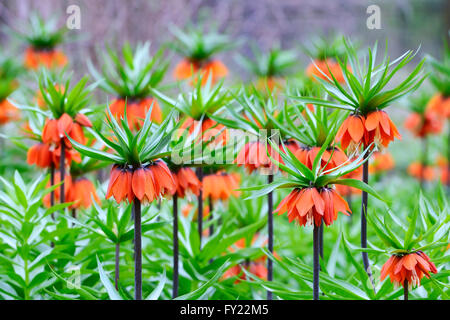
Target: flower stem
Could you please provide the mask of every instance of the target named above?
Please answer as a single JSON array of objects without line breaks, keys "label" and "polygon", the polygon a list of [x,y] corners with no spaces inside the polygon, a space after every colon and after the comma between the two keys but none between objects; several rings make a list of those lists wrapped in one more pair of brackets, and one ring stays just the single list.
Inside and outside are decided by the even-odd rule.
[{"label": "flower stem", "polygon": [[[214,231],[214,226],[212,222],[213,216],[213,203],[212,196],[209,196],[209,219],[211,223],[209,229],[209,237],[211,237],[213,235]],[[212,263],[214,260],[212,257],[209,261],[209,263]]]},{"label": "flower stem", "polygon": [[[52,187],[54,186],[55,182],[55,167],[53,163],[53,161],[50,167],[50,183]],[[50,203],[52,207],[55,205],[55,193],[53,189],[50,194]],[[52,221],[53,220],[55,220],[55,216],[53,211],[51,214]]]},{"label": "flower stem", "polygon": [[404,289],[404,300],[407,301],[408,299],[408,282],[405,278],[403,285]]},{"label": "flower stem", "polygon": [[[367,219],[366,214],[367,216],[368,200],[368,194],[366,191],[362,191],[361,219],[361,248],[367,248]],[[371,281],[372,285],[375,291],[375,286],[369,262],[368,253],[362,250],[362,256],[364,268],[366,271]],[[363,164],[363,182],[368,184],[368,180],[369,176],[368,168],[369,164],[367,159],[368,155],[366,154],[364,157],[365,162]]]},{"label": "flower stem", "polygon": [[323,250],[324,250],[323,245],[323,237],[324,233],[323,222],[319,227],[319,250],[320,256],[323,260],[324,255]]},{"label": "flower stem", "polygon": [[320,240],[319,229],[321,227],[317,227],[314,222],[313,237],[313,300],[319,300],[319,273],[320,269],[319,256],[320,252],[319,247],[319,242]]},{"label": "flower stem", "polygon": [[[213,201],[211,196],[209,196],[209,220],[211,221],[213,218],[213,209],[214,209],[213,205]],[[211,224],[209,228],[209,236],[213,236],[212,235],[214,232],[214,226],[211,222]]]},{"label": "flower stem", "polygon": [[[273,192],[269,192],[271,193],[268,193],[268,249],[270,253],[273,253]],[[267,259],[268,269],[268,273],[267,277],[268,281],[272,281],[273,279],[273,261],[269,258]],[[267,291],[267,300],[272,300],[273,296],[271,291]],[[273,174],[269,174],[268,177],[268,184],[272,183],[273,181]]]},{"label": "flower stem", "polygon": [[179,261],[179,254],[178,231],[178,195],[175,193],[173,196],[173,219],[174,217],[173,224],[173,289],[172,298],[178,297],[179,276],[179,272],[178,268],[179,264],[178,259]]},{"label": "flower stem", "polygon": [[135,300],[142,300],[142,241],[141,218],[141,204],[139,199],[135,198],[133,203],[134,219],[134,247],[135,269]]},{"label": "flower stem", "polygon": [[421,162],[422,164],[420,174],[420,188],[423,189],[425,182],[425,178],[424,174],[425,168],[427,164],[428,143],[428,140],[426,136],[421,139],[422,141],[422,157]]},{"label": "flower stem", "polygon": [[[203,222],[203,188],[201,188],[198,197],[198,228],[200,243],[200,249],[202,246],[202,242]],[[200,166],[197,169],[197,176],[201,183],[203,182],[203,170]]]},{"label": "flower stem", "polygon": [[61,146],[60,165],[60,181],[62,181],[62,183],[60,187],[60,203],[64,203],[65,201],[65,144],[64,139],[61,139]]},{"label": "flower stem", "polygon": [[120,277],[120,266],[119,268],[120,260],[120,242],[117,242],[115,245],[115,287],[117,291],[118,289],[118,285]]}]

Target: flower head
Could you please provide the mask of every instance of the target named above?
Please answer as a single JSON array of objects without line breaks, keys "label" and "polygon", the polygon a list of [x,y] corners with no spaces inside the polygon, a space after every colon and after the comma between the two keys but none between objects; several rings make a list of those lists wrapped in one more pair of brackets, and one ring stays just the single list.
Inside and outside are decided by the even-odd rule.
[{"label": "flower head", "polygon": [[199,195],[202,184],[200,180],[197,177],[195,173],[191,168],[187,167],[182,167],[177,170],[173,171],[173,176],[176,186],[176,192],[179,198],[183,198],[189,193],[193,194],[197,196]]},{"label": "flower head", "polygon": [[239,196],[240,192],[235,189],[239,189],[240,176],[236,173],[228,173],[224,171],[219,171],[219,172],[212,174],[207,175],[203,177],[203,199],[210,197],[214,200],[220,200],[225,201],[231,196]]},{"label": "flower head", "polygon": [[402,286],[404,287],[406,282],[409,289],[416,286],[420,285],[420,282],[424,275],[429,279],[430,273],[437,273],[437,270],[433,262],[431,262],[429,257],[423,251],[416,251],[416,252],[399,255],[393,254],[383,266],[381,270],[381,278],[382,282],[388,275],[390,277],[390,281],[397,287]]},{"label": "flower head", "polygon": [[279,214],[288,213],[289,222],[296,221],[302,226],[313,223],[317,226],[321,226],[322,220],[328,227],[337,219],[339,211],[340,212],[346,215],[350,215],[351,211],[347,203],[334,189],[326,188],[318,189],[314,187],[308,187],[306,188],[296,188],[285,198],[280,203],[274,212],[274,213],[278,212]]}]

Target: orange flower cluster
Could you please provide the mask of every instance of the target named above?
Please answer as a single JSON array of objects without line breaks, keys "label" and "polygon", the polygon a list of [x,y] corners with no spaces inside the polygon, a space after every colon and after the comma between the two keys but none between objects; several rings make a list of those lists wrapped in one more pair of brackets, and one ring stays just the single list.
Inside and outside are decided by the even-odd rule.
[{"label": "orange flower cluster", "polygon": [[435,169],[431,166],[425,165],[419,162],[413,162],[408,166],[407,171],[411,176],[419,180],[432,181],[435,177]]},{"label": "orange flower cluster", "polygon": [[201,123],[201,130],[197,129],[200,122],[193,119],[193,118],[189,118],[181,125],[180,129],[183,130],[187,129],[189,134],[191,134],[195,131],[198,130],[201,137],[202,141],[206,142],[217,136],[210,144],[219,144],[226,145],[228,138],[228,134],[226,129],[224,125],[220,124],[213,120],[209,118],[204,118]]},{"label": "orange flower cluster", "polygon": [[449,177],[449,167],[448,160],[445,158],[441,156],[439,156],[437,160],[437,164],[441,172],[441,177],[440,177],[442,184],[448,184],[450,180]]},{"label": "orange flower cluster", "polygon": [[239,174],[235,173],[228,173],[224,171],[220,171],[213,174],[206,175],[203,179],[203,199],[211,198],[213,200],[221,200],[226,201],[231,195],[236,197],[240,195],[240,191],[235,190],[239,188],[240,178]]},{"label": "orange flower cluster", "polygon": [[27,68],[35,70],[42,66],[48,68],[48,69],[56,67],[62,67],[66,65],[68,61],[66,56],[62,51],[54,49],[50,50],[37,50],[31,47],[28,47],[25,52],[24,63]]},{"label": "orange flower cluster", "polygon": [[[344,83],[345,81],[344,75],[339,63],[334,60],[329,58],[325,60],[314,60],[314,62],[309,64],[306,70],[307,76],[316,81],[315,76],[327,81],[329,81],[326,76],[327,76],[332,80],[331,73],[339,83]],[[348,70],[352,70],[348,65],[347,68]]]},{"label": "orange flower cluster", "polygon": [[267,150],[265,145],[258,141],[257,141],[247,143],[244,147],[238,154],[234,162],[239,166],[245,166],[249,173],[251,173],[256,170],[262,168],[270,170],[273,170],[274,165],[267,154],[268,151],[272,158],[281,163],[281,158],[279,154],[269,145],[267,145]]},{"label": "orange flower cluster", "polygon": [[199,195],[202,184],[200,180],[197,177],[195,173],[192,169],[187,167],[183,167],[172,173],[173,178],[175,182],[176,188],[176,192],[179,198],[184,198],[187,193],[191,193],[197,196]]},{"label": "orange flower cluster", "polygon": [[439,93],[432,97],[428,103],[426,108],[426,112],[432,113],[442,118],[449,118],[450,116],[450,97],[446,97]]},{"label": "orange flower cluster", "polygon": [[[320,166],[326,170],[331,170],[339,166],[348,161],[348,158],[344,152],[337,147],[327,149],[322,155]],[[313,164],[316,157],[321,148],[319,147],[311,147],[313,148],[305,147],[300,147],[294,154],[298,160],[310,169],[312,169]]]},{"label": "orange flower cluster", "polygon": [[423,115],[418,113],[413,113],[409,115],[404,124],[405,128],[409,130],[416,136],[422,138],[430,134],[438,134],[442,131],[443,123],[440,118],[437,114],[429,112],[425,112]]},{"label": "orange flower cluster", "polygon": [[[85,209],[89,208],[92,204],[92,196],[96,202],[100,204],[100,200],[98,196],[93,183],[85,178],[74,180],[72,178],[69,174],[66,174],[64,179],[65,189],[64,194],[64,198],[66,202],[74,202],[69,208],[74,209],[85,208]],[[44,198],[44,204],[47,208],[51,206],[50,199],[51,195],[47,194]],[[60,201],[60,188],[56,188],[54,191],[55,199],[55,203]],[[60,172],[55,172],[55,184],[58,184],[60,181]],[[48,189],[50,186],[50,181],[47,185]]]},{"label": "orange flower cluster", "polygon": [[[195,206],[191,203],[187,203],[182,209],[182,213],[184,217],[188,217],[194,207]],[[203,208],[203,219],[207,218],[209,215],[210,211],[209,209],[209,205],[204,205]],[[193,220],[197,220],[198,214],[198,209],[196,209],[193,216]],[[205,228],[204,232],[209,230]],[[205,233],[203,234],[207,236],[209,234],[207,234]]]},{"label": "orange flower cluster", "polygon": [[390,142],[395,138],[402,139],[394,123],[390,119],[386,112],[379,110],[368,113],[366,117],[362,115],[353,114],[346,118],[339,129],[336,136],[336,140],[340,141],[341,145],[344,150],[348,148],[352,151],[358,149],[362,144],[366,149],[370,144],[375,143],[380,148],[388,146]]},{"label": "orange flower cluster", "polygon": [[7,123],[11,121],[18,120],[19,116],[18,111],[19,110],[6,99],[2,100],[4,101],[0,101],[0,125],[6,124]]},{"label": "orange flower cluster", "polygon": [[151,202],[161,196],[167,193],[172,194],[176,192],[176,185],[172,174],[163,160],[158,160],[150,164],[137,168],[133,168],[126,166],[114,165],[111,170],[110,179],[106,196],[106,200],[113,196],[117,203],[127,200],[131,203],[136,198],[145,203]]},{"label": "orange flower cluster", "polygon": [[209,77],[211,77],[211,82],[215,83],[221,78],[225,77],[228,73],[228,69],[221,61],[217,60],[211,60],[204,63],[194,62],[188,59],[184,59],[177,64],[174,70],[174,75],[175,79],[179,80],[183,80],[188,79],[198,72],[200,72],[202,77],[202,85],[205,85]]},{"label": "orange flower cluster", "polygon": [[149,118],[153,121],[157,123],[161,123],[162,119],[162,112],[158,103],[155,98],[146,98],[135,102],[123,99],[117,99],[112,102],[110,106],[110,110],[113,115],[118,119],[123,119],[125,115],[125,105],[126,107],[127,117],[127,121],[130,128],[138,130],[140,129],[146,117],[147,113],[152,105],[153,103],[152,112]]},{"label": "orange flower cluster", "polygon": [[390,153],[388,153],[374,152],[370,160],[369,167],[369,173],[380,173],[388,171],[393,169],[395,165],[395,161]]},{"label": "orange flower cluster", "polygon": [[288,215],[289,223],[295,220],[302,226],[315,223],[316,226],[320,226],[323,221],[328,227],[337,219],[338,211],[346,215],[350,215],[351,211],[347,203],[335,190],[328,188],[322,188],[318,190],[314,187],[309,187],[307,188],[296,188],[285,198],[280,203],[274,212],[274,213],[278,212],[280,216],[287,211]]},{"label": "orange flower cluster", "polygon": [[42,143],[39,143],[33,146],[28,150],[27,157],[27,163],[31,165],[35,164],[39,167],[44,168],[48,168],[53,164],[57,168],[59,167],[61,154],[61,142],[63,141],[65,147],[65,164],[69,166],[72,161],[81,162],[81,158],[78,152],[73,149],[71,143],[65,135],[66,132],[71,138],[80,143],[85,144],[86,140],[83,130],[83,127],[92,127],[92,124],[88,118],[82,114],[78,114],[74,120],[67,114],[63,114],[58,120],[54,119],[47,119],[42,132]]},{"label": "orange flower cluster", "polygon": [[406,281],[409,289],[416,286],[420,285],[420,282],[424,275],[429,278],[429,272],[436,273],[438,272],[434,264],[426,254],[421,251],[416,252],[403,255],[392,255],[384,265],[381,270],[381,282],[388,276],[390,277],[390,281],[397,287],[402,286],[404,287]]}]

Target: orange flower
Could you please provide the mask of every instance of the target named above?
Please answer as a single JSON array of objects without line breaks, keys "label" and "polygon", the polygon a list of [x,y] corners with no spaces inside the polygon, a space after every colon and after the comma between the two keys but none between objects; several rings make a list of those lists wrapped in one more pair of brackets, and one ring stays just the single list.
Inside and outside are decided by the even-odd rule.
[{"label": "orange flower", "polygon": [[187,167],[184,167],[172,173],[176,186],[176,191],[179,198],[184,198],[187,193],[191,193],[197,196],[199,195],[201,187],[201,183],[192,169]]},{"label": "orange flower", "polygon": [[[348,158],[344,152],[340,148],[334,147],[334,149],[329,148],[322,154],[321,161],[321,168],[325,168],[325,170],[330,170],[335,168],[348,161]],[[297,159],[310,169],[312,169],[313,164],[316,157],[321,148],[317,147],[307,148],[303,147],[303,148],[298,149],[294,155],[298,158]]]},{"label": "orange flower", "polygon": [[438,134],[442,131],[443,123],[439,117],[434,113],[429,112],[422,115],[418,113],[413,113],[409,115],[404,124],[405,128],[409,129],[415,136],[420,137],[424,137],[430,134]]},{"label": "orange flower", "polygon": [[1,101],[0,102],[0,125],[6,124],[7,123],[11,121],[18,120],[19,116],[18,109],[13,105],[6,99],[5,99]]},{"label": "orange flower", "polygon": [[268,89],[271,93],[275,88],[279,89],[283,87],[283,85],[284,79],[280,77],[262,77],[257,80],[256,84],[256,88],[260,91],[264,91]]},{"label": "orange flower", "polygon": [[[316,76],[324,80],[328,81],[327,76],[332,80],[331,73],[332,73],[336,80],[340,83],[344,83],[345,81],[342,70],[339,64],[334,59],[319,60],[315,59],[314,63],[310,63],[307,68],[306,71],[307,76],[314,80],[316,80],[314,76]],[[348,65],[348,70],[351,70]]]},{"label": "orange flower", "polygon": [[239,153],[234,161],[239,166],[245,166],[249,173],[261,168],[265,169],[272,170],[274,166],[272,162],[267,154],[268,151],[271,156],[280,163],[280,157],[278,153],[274,151],[270,145],[267,145],[267,150],[265,145],[258,141],[257,141],[247,143],[244,147]]},{"label": "orange flower", "polygon": [[441,94],[439,93],[432,97],[428,103],[425,111],[436,115],[441,118],[449,118],[450,116],[450,97],[445,97]]},{"label": "orange flower", "polygon": [[[81,163],[81,157],[79,153],[75,150],[66,148],[65,151],[65,158],[64,158],[66,166],[70,166],[71,162],[74,161],[78,163]],[[61,146],[58,146],[53,150],[52,155],[52,160],[54,165],[56,169],[58,169],[60,165],[61,150]]]},{"label": "orange flower", "polygon": [[305,226],[307,223],[311,224],[314,222],[316,226],[320,226],[323,220],[328,227],[330,225],[337,219],[338,211],[346,215],[350,215],[351,211],[347,203],[335,190],[328,188],[322,188],[319,190],[313,187],[309,187],[301,189],[296,188],[285,198],[280,203],[274,213],[278,212],[280,216],[287,211],[289,222],[296,220],[301,226]]},{"label": "orange flower", "polygon": [[450,180],[449,177],[449,167],[447,159],[441,156],[439,156],[437,160],[437,164],[441,172],[441,176],[440,179],[443,185],[444,184],[448,184]]},{"label": "orange flower", "polygon": [[[218,136],[210,143],[221,143],[222,145],[226,145],[227,139],[227,132],[224,125],[220,124],[213,120],[209,118],[204,118],[201,123],[201,130],[197,129],[199,122],[191,118],[189,118],[181,125],[180,129],[184,130],[188,128],[188,133],[191,134],[196,130],[200,131],[199,134],[204,142],[211,140],[213,137]],[[220,130],[222,132],[219,134]]]},{"label": "orange flower", "polygon": [[236,190],[239,186],[240,176],[237,174],[230,174],[223,171],[220,171],[214,174],[206,175],[203,179],[203,199],[207,199],[211,196],[212,200],[227,200],[231,195],[236,197],[240,195],[240,192]]},{"label": "orange flower", "polygon": [[222,62],[218,60],[214,60],[208,61],[204,63],[193,62],[188,59],[184,59],[178,63],[174,70],[174,75],[175,79],[180,80],[191,78],[195,73],[200,72],[202,76],[202,85],[205,85],[209,77],[211,77],[211,82],[214,84],[219,79],[225,77],[228,73],[228,69]]},{"label": "orange flower", "polygon": [[127,100],[127,102],[123,99],[117,99],[112,102],[110,106],[111,113],[118,119],[124,118],[125,110],[125,104],[127,107],[126,111],[127,113],[127,121],[130,128],[134,129],[139,130],[143,123],[150,108],[153,103],[152,112],[149,119],[159,124],[162,120],[162,112],[158,103],[156,99],[152,98],[147,98],[136,101]]},{"label": "orange flower", "polygon": [[62,67],[66,65],[68,61],[67,58],[62,51],[54,49],[50,50],[37,50],[31,47],[28,47],[25,52],[24,63],[27,68],[32,69],[37,69],[41,66],[48,68],[58,67]]},{"label": "orange flower", "polygon": [[428,181],[432,181],[435,177],[435,171],[433,167],[431,166],[424,165],[418,162],[412,162],[408,167],[407,172],[413,177],[420,180],[422,179]]},{"label": "orange flower", "polygon": [[429,278],[429,272],[436,273],[438,272],[434,264],[426,254],[421,251],[416,252],[403,255],[392,255],[384,265],[381,270],[381,282],[389,275],[391,283],[394,283],[395,287],[404,286],[406,281],[409,289],[416,286],[420,285],[420,282],[424,275]]},{"label": "orange flower", "polygon": [[[70,175],[69,174],[65,174],[64,183],[65,188],[64,189],[64,198],[66,202],[70,202],[67,197],[68,197],[69,192],[72,187],[72,179]],[[50,207],[51,205],[51,194],[49,193],[44,197],[43,202],[46,207]],[[56,203],[58,203],[60,198],[60,189],[58,186],[54,191],[55,204]],[[59,184],[61,180],[60,181],[61,173],[57,171],[54,176],[54,183],[55,185]],[[47,188],[51,187],[50,180],[47,184]]]},{"label": "orange flower", "polygon": [[[184,217],[188,217],[191,211],[194,207],[195,206],[191,203],[187,203],[182,209],[182,213]],[[210,212],[209,207],[209,205],[204,205],[203,208],[203,219],[207,218],[208,217]],[[193,216],[192,220],[197,220],[198,214],[198,209],[196,209]]]},{"label": "orange flower", "polygon": [[67,147],[68,148],[72,148],[72,146],[65,134],[66,133],[74,140],[82,144],[86,144],[86,139],[83,130],[81,126],[92,127],[92,123],[90,121],[85,115],[79,114],[75,117],[75,122],[66,112],[58,119],[47,119],[43,129],[42,135],[42,139],[44,143],[57,146],[60,146],[62,139]]},{"label": "orange flower", "polygon": [[96,202],[100,204],[100,200],[96,192],[95,187],[92,182],[85,178],[74,181],[73,182],[71,187],[68,191],[67,195],[66,202],[75,202],[69,208],[76,209],[80,208],[88,209],[92,204],[92,196]]},{"label": "orange flower", "polygon": [[27,163],[30,165],[36,164],[38,167],[43,168],[47,168],[51,166],[53,158],[53,153],[48,145],[43,143],[40,143],[33,146],[28,150],[27,155]]},{"label": "orange flower", "polygon": [[336,136],[336,140],[340,141],[341,145],[344,150],[350,147],[351,151],[358,149],[362,144],[366,149],[373,141],[379,148],[389,146],[387,145],[396,138],[401,139],[401,136],[393,122],[390,119],[386,112],[379,110],[370,112],[366,117],[361,115],[353,114],[346,118],[339,129]]},{"label": "orange flower", "polygon": [[157,160],[152,164],[134,169],[127,166],[114,165],[111,170],[111,175],[106,196],[106,200],[113,196],[117,203],[119,203],[127,199],[131,203],[135,197],[144,203],[151,202],[157,198],[167,193],[172,194],[176,191],[176,186],[172,175],[166,164],[162,160]]},{"label": "orange flower", "polygon": [[374,152],[373,155],[370,160],[369,169],[369,173],[379,173],[391,170],[393,169],[395,165],[395,161],[390,153],[386,153]]}]

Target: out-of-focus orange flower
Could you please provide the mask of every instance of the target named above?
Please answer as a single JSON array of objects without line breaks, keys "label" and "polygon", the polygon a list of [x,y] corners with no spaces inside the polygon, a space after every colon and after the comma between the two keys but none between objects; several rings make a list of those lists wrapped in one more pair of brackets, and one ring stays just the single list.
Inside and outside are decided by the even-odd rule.
[{"label": "out-of-focus orange flower", "polygon": [[125,166],[114,165],[111,170],[110,179],[106,196],[106,200],[113,196],[117,203],[119,203],[127,199],[131,203],[135,197],[144,203],[150,202],[167,193],[172,194],[176,191],[176,186],[172,175],[166,164],[161,160],[157,160],[151,164],[140,168],[132,168]]},{"label": "out-of-focus orange flower", "polygon": [[1,125],[5,124],[11,121],[14,121],[19,119],[19,112],[17,108],[13,105],[6,99],[0,101],[0,125]]},{"label": "out-of-focus orange flower", "polygon": [[287,197],[282,200],[274,212],[280,215],[287,212],[288,214],[289,223],[295,220],[302,226],[315,223],[316,226],[320,226],[323,221],[328,227],[337,219],[338,211],[346,215],[350,215],[351,211],[347,203],[335,190],[328,188],[322,188],[319,190],[313,187],[303,188],[304,189],[297,188],[292,191]]},{"label": "out-of-focus orange flower", "polygon": [[436,115],[440,118],[449,118],[450,116],[450,97],[444,97],[442,94],[438,93],[431,98],[427,105],[426,110],[427,113],[431,113]]},{"label": "out-of-focus orange flower", "polygon": [[[335,187],[337,192],[342,196],[347,196],[353,194],[361,194],[362,191],[360,189],[352,187],[345,185],[336,184]],[[347,179],[353,179],[362,180],[362,175],[363,169],[361,165],[354,170],[343,176],[342,178]],[[349,161],[351,162],[356,161],[354,158]]]},{"label": "out-of-focus orange flower", "polygon": [[176,186],[176,192],[179,198],[184,198],[188,192],[197,196],[199,195],[202,184],[200,180],[197,177],[194,171],[190,168],[186,167],[182,167],[174,172],[172,172],[173,176]]},{"label": "out-of-focus orange flower", "polygon": [[127,121],[130,128],[138,130],[142,125],[151,106],[153,105],[150,117],[151,120],[157,123],[161,123],[162,119],[162,112],[160,107],[156,99],[152,98],[147,98],[137,101],[125,101],[125,99],[117,99],[112,102],[110,106],[111,113],[118,119],[124,118],[125,112],[125,105],[126,107],[127,117]]},{"label": "out-of-focus orange flower", "polygon": [[187,59],[183,59],[182,61],[177,64],[174,70],[174,75],[175,79],[179,80],[183,80],[188,79],[198,72],[200,72],[202,79],[202,85],[205,85],[207,82],[209,77],[211,77],[211,82],[214,84],[221,78],[225,77],[228,73],[228,68],[219,60],[211,60],[204,63],[193,62]]},{"label": "out-of-focus orange flower", "polygon": [[358,149],[362,144],[366,149],[370,144],[375,143],[380,148],[387,147],[394,138],[401,139],[401,137],[394,123],[390,119],[386,112],[379,110],[370,112],[366,117],[361,115],[353,114],[346,118],[339,129],[336,136],[336,140],[341,142],[341,145],[344,150],[348,148],[352,151]]},{"label": "out-of-focus orange flower", "polygon": [[268,151],[271,156],[277,161],[281,163],[281,158],[279,154],[267,143],[267,150],[265,145],[258,141],[257,141],[247,143],[239,153],[234,161],[238,166],[245,166],[249,173],[251,173],[258,169],[262,169],[273,170],[274,165],[267,154]]},{"label": "out-of-focus orange flower", "polygon": [[71,148],[72,146],[65,134],[67,133],[72,139],[82,144],[86,144],[86,139],[83,131],[82,126],[92,126],[91,122],[83,115],[77,115],[74,121],[66,112],[58,119],[47,119],[43,129],[42,135],[42,139],[44,143],[51,145],[60,146],[62,139],[68,148]]},{"label": "out-of-focus orange flower", "polygon": [[213,201],[220,200],[227,200],[231,195],[236,197],[240,195],[240,191],[235,190],[239,188],[240,176],[236,173],[227,173],[224,171],[219,171],[219,172],[212,174],[207,175],[203,177],[203,199],[206,199],[210,197]]},{"label": "out-of-focus orange flower", "polygon": [[448,161],[445,157],[441,156],[439,156],[437,160],[437,164],[439,168],[440,172],[440,179],[443,185],[444,184],[448,184],[450,180],[449,177],[449,166]]},{"label": "out-of-focus orange flower", "polygon": [[38,143],[30,148],[27,153],[27,163],[30,165],[36,164],[38,167],[43,168],[47,168],[51,166],[53,159],[53,153],[50,149],[49,145],[42,143]]},{"label": "out-of-focus orange flower", "polygon": [[413,113],[409,115],[404,124],[405,128],[411,131],[415,136],[420,137],[424,137],[430,134],[438,134],[442,131],[443,123],[440,117],[439,117],[434,113],[428,112],[422,115],[418,113]]},{"label": "out-of-focus orange flower", "polygon": [[42,66],[43,66],[49,69],[56,67],[62,67],[66,65],[68,61],[64,53],[60,50],[55,49],[49,50],[37,50],[31,47],[28,47],[25,52],[24,63],[27,68],[35,70]]},{"label": "out-of-focus orange flower", "polygon": [[[204,142],[214,139],[211,142],[213,144],[219,144],[226,145],[228,138],[228,133],[224,125],[220,124],[213,120],[209,118],[204,118],[201,122],[201,129],[197,129],[200,124],[200,121],[197,121],[191,118],[187,118],[181,126],[180,129],[183,130],[187,129],[189,134],[191,134],[197,130],[199,135]],[[216,137],[215,139],[212,138]]]},{"label": "out-of-focus orange flower", "polygon": [[[336,80],[340,83],[344,83],[345,81],[342,70],[338,62],[330,58],[325,60],[315,60],[307,66],[306,72],[307,76],[316,81],[315,76],[316,76],[324,80],[329,81],[326,76],[328,76],[332,81],[331,72]],[[350,66],[346,66],[348,70],[351,70]]]},{"label": "out-of-focus orange flower", "polygon": [[386,153],[376,152],[374,152],[370,160],[369,169],[369,173],[380,173],[388,171],[393,169],[395,165],[395,162],[391,154],[387,152]]},{"label": "out-of-focus orange flower", "polygon": [[[195,206],[191,203],[187,203],[182,209],[182,213],[184,217],[188,217],[194,207]],[[203,208],[203,219],[207,218],[209,216],[210,212],[209,205],[204,205]],[[193,220],[197,220],[198,216],[198,210],[196,207],[196,209],[193,216]]]},{"label": "out-of-focus orange flower", "polygon": [[433,262],[431,262],[429,257],[423,251],[417,251],[417,252],[400,255],[392,255],[382,267],[380,278],[382,282],[389,275],[390,280],[396,287],[405,286],[405,282],[407,282],[408,288],[411,289],[416,286],[420,285],[420,282],[424,275],[429,279],[430,272],[437,273],[437,270]]},{"label": "out-of-focus orange flower", "polygon": [[[53,165],[57,169],[60,165],[61,147],[56,147],[43,143],[39,143],[29,148],[27,155],[27,163],[31,165],[35,164],[41,168],[49,168]],[[81,158],[80,154],[76,151],[72,149],[65,149],[65,165],[70,165],[72,161],[79,163],[81,162]]]},{"label": "out-of-focus orange flower", "polygon": [[[344,152],[337,147],[327,149],[322,155],[321,160],[321,168],[324,168],[326,170],[331,170],[339,166],[348,161],[348,158]],[[319,147],[314,147],[310,148],[304,147],[298,149],[295,153],[296,158],[306,166],[311,170],[316,157],[321,148]]]},{"label": "out-of-focus orange flower", "polygon": [[434,179],[435,177],[435,169],[431,166],[421,164],[423,163],[417,162],[413,162],[408,166],[407,171],[411,176],[419,180],[424,179],[422,180],[430,181]]},{"label": "out-of-focus orange flower", "polygon": [[94,184],[86,178],[82,178],[76,180],[72,182],[71,188],[68,190],[67,195],[66,202],[74,202],[69,208],[76,209],[82,208],[87,209],[92,205],[92,196],[96,202],[100,204],[100,200],[96,192]]},{"label": "out-of-focus orange flower", "polygon": [[[72,187],[72,178],[69,174],[65,174],[64,183],[65,188],[64,189],[64,198],[67,202],[71,202],[67,200],[67,199],[69,192]],[[50,207],[51,205],[51,194],[48,194],[44,197],[43,202],[46,207]],[[58,187],[52,192],[54,193],[55,203],[58,203],[60,199],[60,188]],[[56,171],[54,177],[54,184],[56,185],[60,183],[61,179],[60,180],[61,175],[59,171]],[[51,187],[51,185],[50,180],[47,184],[47,188]]]},{"label": "out-of-focus orange flower", "polygon": [[280,89],[283,87],[284,79],[280,77],[263,77],[258,79],[255,86],[257,90],[261,91],[265,92],[263,91],[269,90],[271,93],[275,88]]}]

